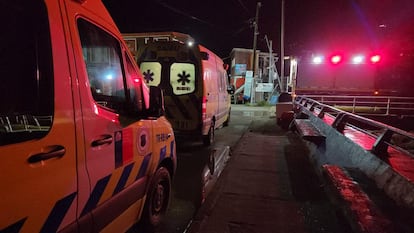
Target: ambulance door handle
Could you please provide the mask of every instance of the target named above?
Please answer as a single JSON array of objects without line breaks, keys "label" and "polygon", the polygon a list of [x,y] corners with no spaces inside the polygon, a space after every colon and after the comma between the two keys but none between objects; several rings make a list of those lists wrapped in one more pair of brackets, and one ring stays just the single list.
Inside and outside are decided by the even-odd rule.
[{"label": "ambulance door handle", "polygon": [[54,158],[60,158],[64,155],[66,151],[64,147],[59,145],[58,145],[50,147],[53,148],[48,152],[44,152],[30,156],[28,159],[28,162],[31,163],[35,163]]},{"label": "ambulance door handle", "polygon": [[113,140],[113,137],[110,135],[103,135],[102,138],[96,140],[91,143],[91,146],[94,147],[95,147],[107,144],[111,144]]}]

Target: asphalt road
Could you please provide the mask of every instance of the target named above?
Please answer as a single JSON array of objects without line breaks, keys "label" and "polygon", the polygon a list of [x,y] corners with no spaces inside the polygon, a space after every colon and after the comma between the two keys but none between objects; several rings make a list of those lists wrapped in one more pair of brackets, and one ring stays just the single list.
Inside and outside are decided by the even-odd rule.
[{"label": "asphalt road", "polygon": [[[323,186],[317,176],[307,156],[308,151],[301,140],[294,133],[285,131],[276,125],[276,119],[270,116],[265,108],[238,106],[234,106],[229,126],[216,130],[216,141],[214,145],[207,148],[197,143],[177,146],[178,168],[173,184],[173,197],[165,220],[156,233],[229,232],[313,232],[317,233],[330,232],[343,233],[350,232],[348,226],[330,203],[323,190]],[[215,159],[215,168],[213,174],[210,173],[212,154]],[[131,232],[148,233],[139,226]],[[271,149],[263,150],[268,144]],[[239,201],[247,199],[252,202]],[[249,143],[254,140],[253,146]]]},{"label": "asphalt road", "polygon": [[[218,129],[215,133],[215,142],[212,146],[208,147],[203,146],[201,142],[185,143],[181,142],[177,142],[177,172],[172,183],[173,194],[169,208],[163,224],[157,229],[156,233],[181,233],[185,231],[197,211],[213,189],[215,184],[226,164],[229,158],[231,149],[234,147],[241,137],[247,130],[253,120],[253,116],[243,116],[239,110],[235,110],[231,115],[229,126]],[[148,233],[144,226],[138,225],[128,232]],[[211,165],[211,156],[213,156],[215,165],[214,172],[210,173]]]},{"label": "asphalt road", "polygon": [[240,112],[241,116],[252,115],[253,120],[246,132],[237,144],[227,166],[210,195],[193,219],[191,225],[185,233],[214,233],[218,232],[241,233],[264,233],[285,232],[308,233],[312,232],[319,233],[343,233],[352,232],[343,217],[330,202],[324,191],[324,186],[309,159],[309,152],[305,144],[295,133],[283,130],[276,125],[276,119],[257,112],[251,112],[248,108]]}]

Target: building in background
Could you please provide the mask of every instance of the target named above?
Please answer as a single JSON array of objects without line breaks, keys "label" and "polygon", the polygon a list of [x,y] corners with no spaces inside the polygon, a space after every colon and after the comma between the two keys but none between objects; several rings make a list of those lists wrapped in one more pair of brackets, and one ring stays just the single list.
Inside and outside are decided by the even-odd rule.
[{"label": "building in background", "polygon": [[231,60],[231,73],[230,84],[234,85],[236,90],[234,96],[233,103],[243,103],[246,101],[250,101],[252,96],[254,95],[254,101],[256,103],[267,100],[273,91],[276,85],[277,72],[274,64],[277,60],[277,54],[273,53],[273,58],[270,60],[270,53],[262,52],[259,50],[256,51],[256,69],[253,73],[253,49],[238,48],[234,48],[231,52],[230,56]]}]

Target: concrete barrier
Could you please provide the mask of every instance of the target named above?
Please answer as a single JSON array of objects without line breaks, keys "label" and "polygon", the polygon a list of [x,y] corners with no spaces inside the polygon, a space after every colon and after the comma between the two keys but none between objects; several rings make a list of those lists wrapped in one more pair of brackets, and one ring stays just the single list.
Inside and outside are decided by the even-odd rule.
[{"label": "concrete barrier", "polygon": [[340,209],[344,215],[348,219],[354,232],[363,233],[369,233],[373,232],[378,233],[392,233],[397,232],[396,228],[391,220],[387,218],[355,181],[350,177],[344,169],[334,165],[323,165],[323,174],[327,184],[327,188],[333,193],[331,199]]},{"label": "concrete barrier", "polygon": [[307,143],[310,150],[311,158],[321,174],[321,167],[326,164],[333,164],[341,167],[356,168],[360,170],[376,183],[377,187],[381,189],[400,206],[412,209],[414,208],[414,184],[409,180],[396,171],[388,164],[369,151],[363,148],[326,123],[306,108],[302,108],[302,112],[310,117],[309,119],[315,127],[319,129],[326,137],[325,142],[318,145],[308,142]]}]

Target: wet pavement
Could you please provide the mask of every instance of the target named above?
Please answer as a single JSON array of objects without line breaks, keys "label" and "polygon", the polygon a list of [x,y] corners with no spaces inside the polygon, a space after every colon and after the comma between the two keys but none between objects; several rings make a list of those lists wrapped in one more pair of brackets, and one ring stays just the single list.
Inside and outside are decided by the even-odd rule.
[{"label": "wet pavement", "polygon": [[253,107],[232,105],[233,115],[239,115],[254,118],[248,129],[232,150],[232,155],[228,163],[213,190],[196,214],[186,232],[191,233],[197,232],[214,233],[228,232],[232,233],[301,232],[350,232],[349,227],[331,204],[324,192],[323,187],[309,159],[307,147],[295,133],[285,131],[277,126],[273,107]]},{"label": "wet pavement", "polygon": [[[388,233],[388,228],[380,227],[381,223],[392,223],[397,232],[413,232],[413,211],[396,206],[376,184],[359,169],[346,166],[341,168],[349,177],[339,176],[341,170],[331,173],[332,180],[328,180],[321,170],[321,163],[326,160],[315,160],[316,152],[332,151],[328,157],[336,160],[330,162],[338,162],[357,154],[345,152],[348,144],[353,148],[359,146],[363,149],[358,143],[345,143],[346,135],[327,134],[326,141],[331,143],[320,148],[306,142],[296,133],[281,128],[276,124],[275,107],[264,107],[240,105],[232,105],[232,119],[229,126],[218,130],[215,144],[205,149],[196,145],[191,148],[179,148],[179,170],[174,182],[174,197],[165,224],[156,232],[175,233],[239,233],[304,232],[325,233],[371,232],[370,229],[378,229]],[[211,155],[215,156],[215,171],[211,174]],[[332,182],[340,185],[332,191]],[[376,215],[371,210],[379,210]],[[333,191],[337,191],[338,196]]]}]

